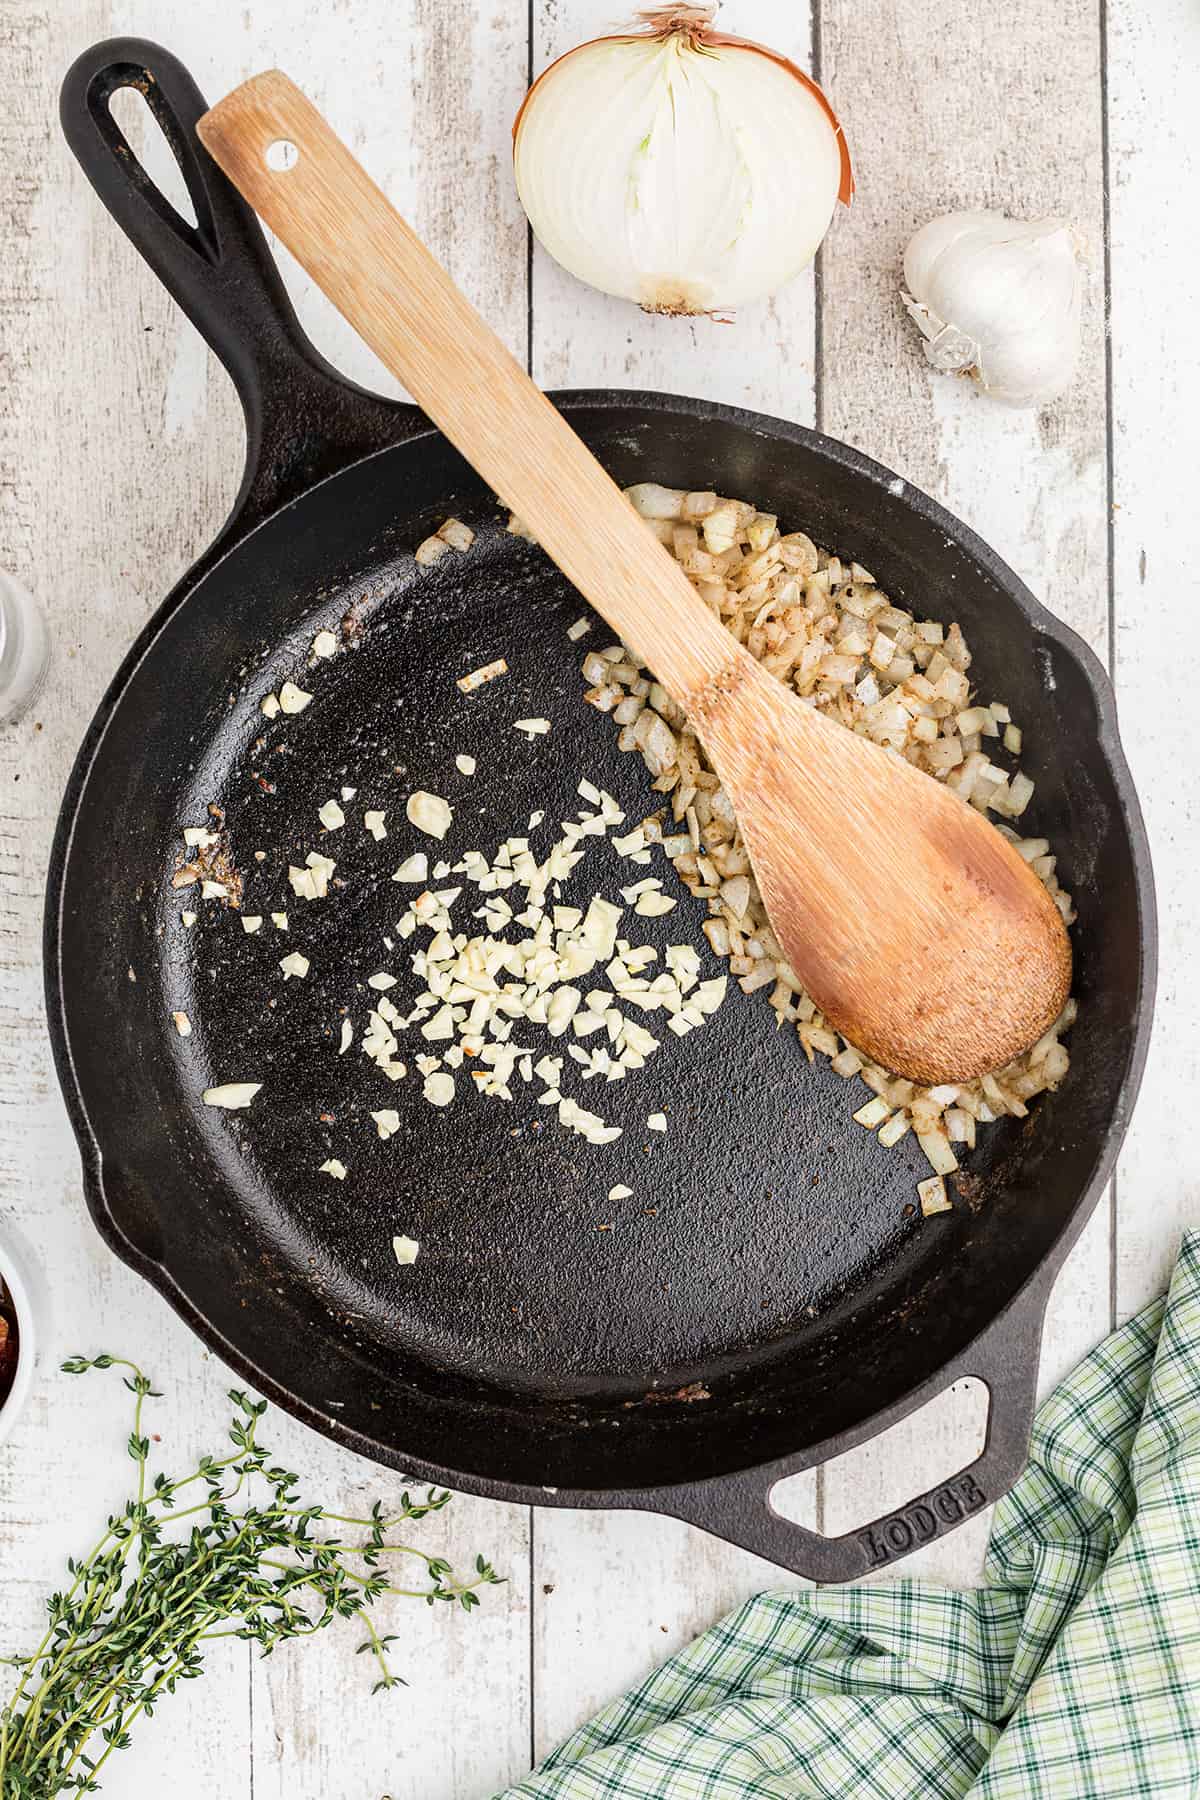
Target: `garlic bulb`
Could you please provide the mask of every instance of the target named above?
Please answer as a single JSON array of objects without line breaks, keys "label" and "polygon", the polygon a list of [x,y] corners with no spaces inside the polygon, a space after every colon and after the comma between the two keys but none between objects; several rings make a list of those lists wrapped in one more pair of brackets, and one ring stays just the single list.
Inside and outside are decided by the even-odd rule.
[{"label": "garlic bulb", "polygon": [[913,236],[904,255],[904,304],[924,335],[926,358],[939,370],[967,375],[992,396],[1015,406],[1035,406],[1059,396],[1073,379],[1079,351],[1082,281],[1079,240],[1070,225],[1061,220],[1015,221],[992,211],[964,211],[935,218]]},{"label": "garlic bulb", "polygon": [[576,276],[607,293],[635,301],[648,311],[684,315],[722,310],[772,293],[810,262],[829,225],[836,200],[849,201],[854,186],[842,130],[822,93],[801,71],[777,53],[712,30],[712,6],[672,5],[642,14],[644,29],[583,44],[554,62],[532,86],[514,125],[514,170],[520,198],[543,247]]}]

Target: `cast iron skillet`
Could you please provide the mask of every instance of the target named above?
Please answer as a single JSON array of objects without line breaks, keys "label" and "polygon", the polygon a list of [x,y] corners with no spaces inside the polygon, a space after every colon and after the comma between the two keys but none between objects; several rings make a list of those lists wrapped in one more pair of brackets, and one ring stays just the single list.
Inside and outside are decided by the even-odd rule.
[{"label": "cast iron skillet", "polygon": [[[46,947],[49,1014],[58,1068],[82,1150],[88,1203],[103,1236],[248,1381],[318,1429],[381,1462],[457,1488],[520,1502],[654,1509],[690,1520],[813,1578],[842,1581],[903,1553],[1003,1492],[1021,1467],[1032,1409],[1042,1313],[1052,1280],[1112,1166],[1143,1065],[1154,986],[1154,899],[1145,835],[1117,736],[1112,693],[1095,659],[970,531],[854,450],[788,423],[671,395],[600,392],[558,397],[574,426],[616,477],[745,494],[871,567],[897,600],[967,630],[981,692],[1011,701],[1039,788],[1030,827],[1052,837],[1079,908],[1071,1078],[1028,1119],[991,1129],[967,1164],[953,1214],[921,1222],[911,1207],[923,1161],[907,1142],[889,1152],[848,1119],[858,1095],[736,994],[706,1029],[666,1048],[644,1078],[606,1087],[598,1107],[626,1133],[603,1150],[564,1133],[535,1105],[468,1098],[444,1113],[423,1104],[415,1075],[393,1088],[357,1053],[335,1054],[342,1004],[363,1024],[366,975],[389,963],[382,939],[401,909],[390,871],[416,845],[403,817],[410,786],[445,792],[457,808],[453,849],[490,848],[541,808],[551,822],[574,816],[581,773],[604,781],[637,819],[651,809],[640,759],[617,756],[610,722],[581,702],[580,649],[565,637],[581,601],[535,547],[507,533],[498,503],[421,414],[344,382],[304,338],[254,219],[193,138],[205,102],[179,63],[149,43],[101,43],[68,74],[61,103],[65,135],[104,203],[229,368],[247,412],[248,469],[230,520],[127,655],[85,739],[64,800],[49,876]],[[963,1374],[981,1376],[992,1394],[987,1446],[976,1464],[869,1528],[829,1540],[786,1521],[768,1503],[773,1484],[870,1436]],[[227,910],[170,885],[183,824],[202,822],[209,803],[223,807],[250,913],[287,907],[292,931],[245,935]],[[200,225],[191,228],[152,185],[108,112],[118,87],[141,89],[182,166]],[[322,905],[290,897],[285,868],[319,841],[316,807],[347,784],[349,824],[326,844],[346,885]],[[419,571],[412,548],[450,512],[478,532],[471,552]],[[199,1102],[204,1086],[234,1078],[265,1083],[250,1113],[217,1114]],[[267,724],[258,700],[291,677],[316,695],[307,712]],[[685,897],[647,936],[700,939],[700,904]],[[503,654],[509,676],[466,698],[454,678]],[[322,626],[344,639],[340,655],[309,668],[308,646]],[[276,962],[292,946],[311,957],[310,978],[283,984]],[[364,806],[387,809],[391,836],[377,847],[360,827]],[[421,1240],[419,1263],[399,1270],[389,1245],[395,1231]],[[510,722],[544,713],[552,737],[527,745]],[[383,1144],[366,1115],[398,1108],[403,1131]],[[344,1185],[315,1172],[333,1154],[351,1166]],[[643,1129],[658,1106],[671,1114],[665,1137]],[[473,782],[454,770],[459,751],[478,758]],[[194,1021],[187,1041],[172,1029],[175,1008]]]}]

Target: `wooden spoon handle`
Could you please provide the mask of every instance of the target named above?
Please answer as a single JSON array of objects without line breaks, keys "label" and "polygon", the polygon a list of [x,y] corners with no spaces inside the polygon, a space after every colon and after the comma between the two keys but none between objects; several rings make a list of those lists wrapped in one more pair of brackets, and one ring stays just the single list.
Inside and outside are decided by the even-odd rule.
[{"label": "wooden spoon handle", "polygon": [[[597,460],[513,358],[302,92],[280,71],[268,71],[235,89],[198,121],[198,135],[228,177],[436,424],[534,534],[559,567],[623,638],[633,645],[684,710],[701,714],[706,690],[752,662],[697,597],[677,563],[642,524]],[[267,151],[279,143],[295,148],[290,167],[272,168]]]}]

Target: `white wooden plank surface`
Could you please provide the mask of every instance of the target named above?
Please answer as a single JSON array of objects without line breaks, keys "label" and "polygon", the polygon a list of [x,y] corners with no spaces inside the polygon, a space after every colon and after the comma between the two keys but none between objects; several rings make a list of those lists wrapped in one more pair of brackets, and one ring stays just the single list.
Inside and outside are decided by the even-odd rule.
[{"label": "white wooden plank surface", "polygon": [[[99,34],[106,22],[100,7],[70,22],[9,8],[4,79],[11,93],[3,115],[11,143],[3,159],[5,256],[4,557],[53,613],[55,665],[47,703],[3,738],[3,1012],[0,1057],[5,1222],[17,1217],[47,1267],[57,1312],[54,1357],[74,1347],[138,1346],[173,1396],[165,1427],[172,1449],[190,1447],[217,1383],[189,1337],[81,1224],[78,1163],[55,1083],[42,1018],[39,967],[41,893],[55,808],[73,748],[123,644],[207,534],[224,501],[193,427],[203,408],[203,360],[192,356],[179,420],[165,417],[163,396],[173,385],[177,339],[169,309],[148,280],[131,292],[128,277],[134,259],[104,227],[53,126],[55,87],[72,48]],[[46,1379],[0,1466],[0,1505],[5,1635],[26,1642],[44,1596],[60,1580],[64,1554],[93,1538],[97,1512],[124,1497],[121,1446],[128,1427],[119,1383],[79,1383],[60,1376]],[[210,1768],[232,1800],[250,1794],[250,1770],[232,1746],[246,1743],[249,1721],[245,1649],[226,1645],[188,1717],[193,1756],[181,1760],[171,1732],[148,1731],[117,1782],[173,1787],[183,1800],[199,1800]],[[64,279],[63,241],[73,248],[79,279]],[[151,418],[140,417],[139,385],[151,400]]]},{"label": "white wooden plank surface", "polygon": [[[79,735],[125,643],[220,520],[236,484],[240,427],[228,382],[93,199],[53,125],[57,83],[71,55],[107,33],[140,32],[168,43],[211,94],[276,61],[312,92],[489,317],[547,386],[659,386],[811,421],[881,457],[971,521],[1102,654],[1110,642],[1103,311],[1102,14],[1084,0],[1019,0],[997,18],[949,0],[818,0],[820,70],[847,126],[860,184],[854,213],[839,218],[822,263],[819,373],[813,278],[726,326],[647,319],[582,287],[536,252],[527,312],[526,237],[509,174],[508,129],[528,68],[619,20],[610,0],[533,0],[507,0],[271,0],[190,5],[184,0],[0,0],[0,269],[0,562],[37,589],[52,611],[56,666],[42,706],[0,739],[0,1223],[18,1220],[49,1267],[57,1314],[53,1348],[135,1347],[169,1393],[155,1424],[173,1461],[204,1446],[221,1423],[225,1373],[81,1223],[77,1161],[49,1063],[38,968],[42,878],[57,799]],[[511,1577],[472,1620],[399,1609],[413,1689],[368,1705],[352,1628],[259,1665],[231,1645],[116,1761],[106,1793],[123,1800],[166,1789],[177,1795],[480,1800],[658,1658],[778,1572],[671,1520],[519,1509],[460,1499],[428,1532],[450,1554],[483,1548]],[[1170,699],[1196,602],[1197,352],[1181,198],[1192,191],[1187,89],[1200,47],[1189,0],[1109,0],[1107,94],[1112,199],[1113,631],[1123,727],[1151,825],[1163,904],[1163,1005],[1146,1088],[1121,1171],[1116,1238],[1103,1205],[1056,1286],[1042,1364],[1047,1384],[1160,1281],[1180,1228],[1200,1215],[1200,1165],[1179,1098],[1196,1063],[1193,1034],[1200,983],[1187,894],[1199,822],[1181,757]],[[972,202],[1069,214],[1095,247],[1083,373],[1066,401],[1038,416],[1007,414],[927,371],[893,295],[900,250],[911,228],[936,211]],[[124,1394],[113,1380],[51,1377],[0,1459],[0,1620],[19,1640],[96,1511],[120,1497]],[[872,1515],[970,1457],[982,1414],[977,1387],[970,1385],[792,1491],[785,1510],[832,1532]],[[392,1480],[280,1417],[271,1439],[323,1497],[354,1504]],[[809,14],[788,0],[728,0],[728,25],[811,62]],[[365,350],[291,267],[291,289],[317,343],[358,379],[386,387]],[[981,1520],[903,1566],[971,1580],[986,1529]],[[1167,268],[1146,246],[1174,243]]]},{"label": "white wooden plank surface", "polygon": [[[823,429],[866,450],[936,497],[980,531],[1053,609],[1103,654],[1107,642],[1106,502],[1099,15],[1088,0],[1016,0],[1001,10],[900,0],[821,0],[822,73],[853,148],[859,191],[850,214],[837,220],[823,252],[821,408]],[[1011,412],[929,369],[897,297],[902,251],[913,230],[929,218],[959,206],[992,206],[1028,217],[1061,212],[1077,223],[1095,248],[1080,378],[1062,401],[1040,413]],[[978,1446],[980,1403],[966,1388],[932,1420],[923,1412],[828,1468],[821,1477],[821,1527],[838,1532],[881,1513],[968,1460]],[[1109,1228],[1103,1203],[1054,1289],[1042,1382],[1051,1382],[1108,1327]],[[976,1577],[989,1523],[984,1514],[908,1559],[898,1573],[930,1573],[963,1583]],[[1053,105],[1043,97],[1053,69]]]},{"label": "white wooden plank surface", "polygon": [[[571,1670],[571,1680],[544,1682],[535,1693],[535,1745],[539,1757],[633,1678],[755,1590],[780,1583],[780,1571],[675,1521],[639,1514],[548,1512],[535,1516],[533,1584],[534,1668]],[[735,325],[648,316],[582,285],[534,246],[532,325],[533,374],[545,387],[633,387],[705,396],[812,424],[815,404],[814,282],[810,271],[773,300],[740,310]],[[538,0],[534,10],[534,74],[573,45],[613,27],[611,0]],[[788,0],[746,0],[737,13],[740,33],[777,45],[804,67],[810,59],[809,17]],[[791,1516],[813,1523],[815,1479],[804,1475],[788,1483]]]},{"label": "white wooden plank surface", "polygon": [[1200,266],[1192,202],[1200,161],[1193,125],[1196,69],[1200,66],[1200,12],[1187,0],[1112,0],[1108,15],[1111,181],[1112,342],[1115,656],[1121,723],[1152,840],[1159,903],[1160,973],[1156,1027],[1141,1098],[1118,1170],[1115,1284],[1117,1314],[1127,1316],[1162,1288],[1182,1229],[1200,1226],[1200,1155],[1189,1098],[1200,1072],[1196,1027],[1200,1012],[1200,964],[1196,952],[1196,865],[1200,834],[1200,795],[1191,774],[1185,661],[1175,649],[1194,628],[1200,605],[1200,515],[1194,494],[1200,463],[1200,354],[1195,325]]}]

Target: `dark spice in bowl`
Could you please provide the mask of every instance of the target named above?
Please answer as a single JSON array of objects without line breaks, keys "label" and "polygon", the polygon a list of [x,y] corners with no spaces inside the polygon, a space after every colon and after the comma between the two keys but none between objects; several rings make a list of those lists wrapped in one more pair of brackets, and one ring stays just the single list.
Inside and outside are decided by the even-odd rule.
[{"label": "dark spice in bowl", "polygon": [[15,1379],[18,1353],[18,1330],[14,1307],[10,1293],[2,1278],[0,1278],[0,1408],[4,1405]]}]

